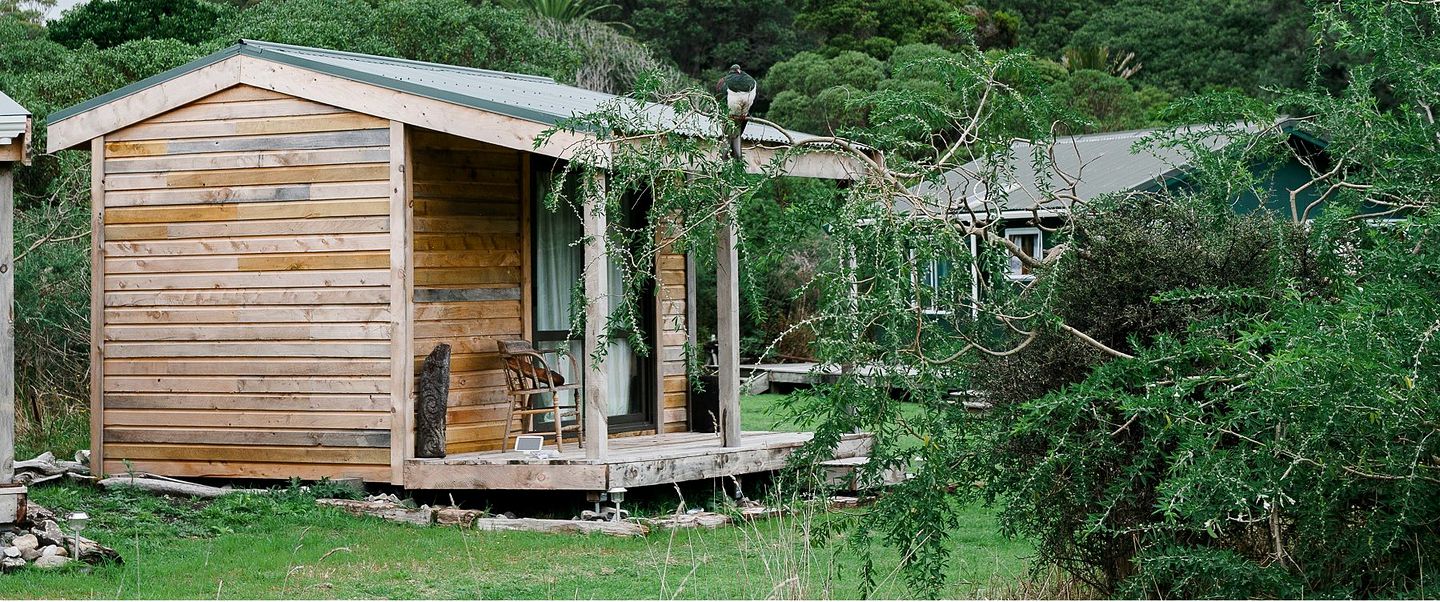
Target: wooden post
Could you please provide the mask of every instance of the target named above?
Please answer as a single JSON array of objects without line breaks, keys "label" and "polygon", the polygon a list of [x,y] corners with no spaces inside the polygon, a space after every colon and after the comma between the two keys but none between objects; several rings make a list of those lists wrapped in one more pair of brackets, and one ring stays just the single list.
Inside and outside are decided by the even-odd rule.
[{"label": "wooden post", "polygon": [[391,414],[391,484],[403,485],[404,462],[415,454],[415,379],[413,326],[413,231],[412,185],[413,177],[407,126],[400,121],[391,121],[389,141],[390,165],[390,260],[391,366],[390,378]]},{"label": "wooden post", "polygon": [[104,213],[105,207],[105,138],[101,136],[91,140],[91,160],[92,164],[91,187],[92,222],[91,309],[90,383],[91,409],[90,421],[91,433],[91,473],[96,476],[105,476],[104,432],[103,363],[104,359],[105,245]]},{"label": "wooden post", "polygon": [[739,394],[740,377],[739,368],[739,283],[736,221],[739,216],[732,198],[717,232],[716,262],[717,266],[717,315],[719,406],[723,447],[738,447],[741,443],[741,432]]},{"label": "wooden post", "polygon": [[13,479],[16,407],[15,409],[15,387],[13,301],[13,172],[9,164],[0,163],[0,484],[10,483]]},{"label": "wooden post", "polygon": [[606,235],[607,225],[604,175],[598,177],[597,189],[585,199],[583,209],[584,256],[585,260],[584,289],[586,301],[585,318],[586,362],[589,366],[584,381],[585,394],[583,440],[587,459],[604,460],[608,454],[608,411],[607,395],[608,385],[607,362],[602,358],[608,351],[608,339],[606,328],[609,312],[609,270],[606,248]]}]

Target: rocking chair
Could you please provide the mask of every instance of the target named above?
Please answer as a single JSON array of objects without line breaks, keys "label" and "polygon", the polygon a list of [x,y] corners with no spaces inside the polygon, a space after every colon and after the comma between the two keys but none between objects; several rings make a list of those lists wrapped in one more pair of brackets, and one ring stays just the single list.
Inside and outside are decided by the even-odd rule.
[{"label": "rocking chair", "polygon": [[[506,427],[503,448],[510,449],[512,435],[541,433],[550,434],[551,429],[540,430],[535,428],[535,417],[553,413],[553,433],[557,451],[563,452],[564,436],[566,432],[574,432],[578,443],[583,440],[579,383],[566,383],[564,375],[552,370],[545,356],[550,354],[559,360],[560,351],[537,351],[528,340],[503,340],[498,342],[499,352],[505,374],[508,391],[511,401],[505,423]],[[575,359],[572,355],[569,359],[571,375],[580,375]],[[543,398],[548,393],[551,407],[536,407],[535,402]],[[560,393],[570,391],[568,404],[562,403]],[[571,425],[564,424],[567,417],[575,419]],[[518,426],[515,419],[518,414],[520,419]]]}]

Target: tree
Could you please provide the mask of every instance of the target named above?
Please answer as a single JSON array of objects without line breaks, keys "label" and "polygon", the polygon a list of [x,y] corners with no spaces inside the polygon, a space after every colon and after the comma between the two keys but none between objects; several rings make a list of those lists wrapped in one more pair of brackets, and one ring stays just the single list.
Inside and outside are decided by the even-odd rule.
[{"label": "tree", "polygon": [[236,11],[231,5],[215,3],[204,0],[92,0],[78,5],[64,13],[61,18],[49,24],[50,38],[72,49],[90,42],[103,49],[112,47],[128,41],[147,38],[156,39],[174,39],[191,44],[198,44],[210,39],[211,31],[217,21]]},{"label": "tree", "polygon": [[57,0],[0,0],[0,18],[12,18],[38,25],[42,23],[50,10],[56,6]]},{"label": "tree", "polygon": [[266,0],[223,21],[216,28],[215,38],[230,39],[248,38],[475,67],[562,77],[573,74],[575,56],[554,42],[540,38],[522,14],[487,4],[476,6],[461,0]]},{"label": "tree", "polygon": [[896,47],[911,44],[935,44],[948,49],[959,49],[974,43],[982,48],[1008,48],[1016,42],[1018,19],[1004,12],[991,12],[973,5],[964,4],[951,0],[924,0],[916,2],[867,2],[863,0],[809,1],[797,16],[797,24],[814,34],[831,52],[860,51],[885,60]]},{"label": "tree", "polygon": [[1264,86],[1303,86],[1312,46],[1304,35],[1308,13],[1305,3],[1279,0],[1256,2],[1233,2],[1214,0],[1178,4],[1161,0],[1123,0],[1094,13],[1072,34],[1067,47],[1105,46],[1136,54],[1146,67],[1135,76],[1140,81],[1178,91],[1196,92],[1215,87],[1234,87],[1254,94]]},{"label": "tree", "polygon": [[684,73],[703,81],[714,81],[731,64],[740,64],[749,73],[758,78],[764,76],[772,65],[793,55],[808,44],[797,33],[795,25],[795,0],[774,1],[764,0],[622,0],[615,20],[630,25],[636,38],[661,51]]},{"label": "tree", "polygon": [[573,75],[565,79],[582,88],[620,95],[629,93],[641,87],[642,79],[648,76],[660,77],[664,86],[676,87],[687,78],[667,62],[662,61],[649,48],[601,23],[582,19],[569,21],[538,17],[531,20],[538,36],[567,48],[577,56],[577,65]]},{"label": "tree", "polygon": [[[792,141],[789,151],[839,154],[867,166],[864,178],[794,219],[821,225],[823,268],[798,288],[817,292],[815,313],[791,328],[809,330],[819,362],[846,367],[836,382],[790,398],[794,416],[815,425],[814,441],[800,460],[824,456],[847,432],[869,431],[876,441],[859,479],[875,483],[886,470],[905,469],[912,477],[879,496],[848,532],[851,545],[896,547],[911,586],[933,595],[944,577],[956,507],[981,500],[1001,506],[1002,527],[1035,543],[1040,567],[1058,567],[1107,595],[1175,597],[1429,597],[1440,539],[1434,519],[1440,512],[1440,384],[1434,339],[1440,330],[1435,172],[1440,155],[1432,104],[1440,89],[1440,49],[1428,25],[1440,21],[1440,5],[1374,1],[1322,5],[1314,15],[1318,43],[1372,58],[1350,69],[1348,86],[1336,94],[1318,86],[1261,103],[1227,92],[1174,103],[1165,118],[1209,127],[1162,130],[1145,142],[1175,149],[1189,159],[1186,186],[1092,202],[1079,201],[1073,174],[1046,198],[1069,207],[1071,216],[1046,236],[1062,243],[1044,257],[1033,257],[1005,237],[993,190],[1007,190],[1012,137],[1031,139],[1040,170],[1056,171],[1046,151],[1056,122],[1069,126],[1057,100],[1030,87],[1046,77],[1023,53],[982,53],[973,47],[920,63],[930,80],[944,82],[953,102],[933,103],[921,89],[878,90],[850,104],[869,119],[850,136]],[[780,161],[753,175],[727,159],[720,129],[696,137],[696,124],[725,119],[711,96],[696,91],[667,99],[680,118],[637,124],[637,111],[614,108],[567,122],[561,128],[615,134],[578,150],[571,170],[595,177],[591,165],[606,161],[606,189],[587,177],[585,189],[613,206],[626,194],[652,194],[655,216],[684,216],[678,244],[700,249],[719,227],[746,228],[736,212],[780,177]],[[1236,199],[1267,185],[1255,168],[1283,160],[1304,162],[1312,179],[1282,192],[1319,191],[1325,212],[1307,222],[1304,213],[1235,215]],[[1281,112],[1309,116],[1291,123],[1326,136],[1325,162],[1290,145],[1275,120]],[[959,201],[919,197],[909,187],[917,181],[937,182],[965,165],[969,180]],[[655,240],[657,231],[609,235],[609,246]],[[1006,277],[1011,260],[1029,266],[1036,279],[1020,284]],[[991,410],[974,415],[954,398],[978,393]],[[1367,205],[1390,207],[1394,223],[1376,223]],[[926,132],[940,143],[923,153],[912,142]],[[942,259],[958,266],[944,275],[927,271]],[[864,562],[860,576],[874,583],[875,567]],[[904,387],[910,410],[889,393]],[[651,129],[686,127],[657,137]]]}]

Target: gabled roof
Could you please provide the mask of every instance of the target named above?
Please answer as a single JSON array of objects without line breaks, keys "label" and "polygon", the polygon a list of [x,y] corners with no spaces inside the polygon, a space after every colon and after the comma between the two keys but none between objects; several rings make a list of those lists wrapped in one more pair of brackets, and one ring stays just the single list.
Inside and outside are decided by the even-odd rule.
[{"label": "gabled roof", "polygon": [[[597,112],[622,97],[583,89],[555,82],[550,78],[251,40],[241,40],[238,44],[101,96],[51,114],[48,120],[53,127],[79,115],[132,96],[201,69],[238,56],[250,57],[338,77],[403,93],[485,111],[551,127],[564,119]],[[651,103],[637,104],[647,125],[676,125],[678,118],[670,107]],[[763,143],[784,143],[788,138],[776,128],[750,123],[744,133],[745,140]],[[723,131],[720,124],[691,121],[681,126],[699,135],[712,135]],[[790,131],[791,138],[804,139],[814,136]]]},{"label": "gabled roof", "polygon": [[[1191,158],[1182,150],[1151,145],[1136,148],[1136,143],[1161,130],[1156,128],[1120,132],[1058,137],[1053,147],[1053,169],[1046,169],[1032,159],[1038,147],[1029,140],[1015,140],[1010,148],[1008,169],[1002,169],[1006,186],[1003,192],[989,194],[983,182],[975,177],[987,167],[983,160],[974,161],[944,174],[942,183],[925,182],[912,188],[912,192],[932,201],[925,213],[966,212],[966,206],[981,214],[999,209],[1007,216],[1064,213],[1066,202],[1048,199],[1043,189],[1064,190],[1068,187],[1065,177],[1078,178],[1074,193],[1081,202],[1108,194],[1159,188],[1183,171]],[[1230,144],[1229,136],[1217,135],[1202,139],[1212,150]],[[1260,125],[1238,124],[1248,133],[1262,130]],[[905,201],[900,209],[904,213],[914,212],[914,207]],[[1190,126],[1202,132],[1204,126]]]},{"label": "gabled roof", "polygon": [[31,114],[24,108],[4,93],[0,93],[0,145],[7,145],[12,144],[14,140],[27,133],[29,120]]}]

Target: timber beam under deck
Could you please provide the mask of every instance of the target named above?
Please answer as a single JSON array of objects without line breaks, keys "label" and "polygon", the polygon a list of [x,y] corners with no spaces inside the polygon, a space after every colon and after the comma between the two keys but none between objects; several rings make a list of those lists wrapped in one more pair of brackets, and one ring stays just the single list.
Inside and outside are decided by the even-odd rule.
[{"label": "timber beam under deck", "polygon": [[[542,459],[511,451],[475,452],[434,459],[409,459],[404,468],[405,486],[409,489],[602,491],[618,487],[630,488],[774,471],[786,467],[791,455],[811,439],[812,433],[772,432],[745,432],[740,447],[722,447],[719,434],[710,433],[686,433],[618,438],[610,440],[609,456],[603,460],[587,459],[583,451],[572,445],[561,455],[549,450],[550,457]],[[872,442],[868,434],[845,435],[832,456],[837,459],[867,455]]]}]

